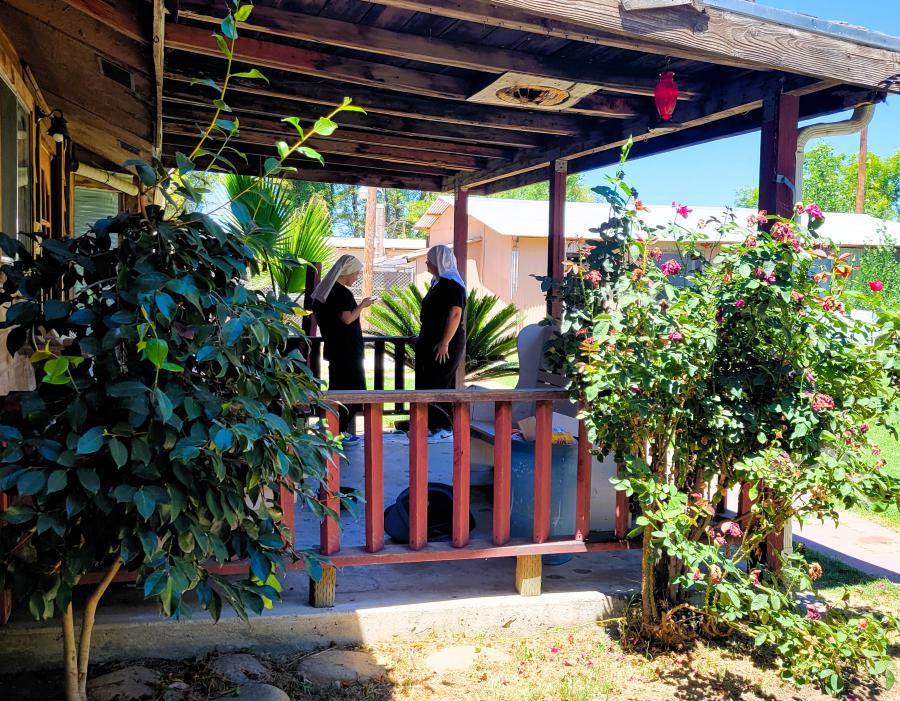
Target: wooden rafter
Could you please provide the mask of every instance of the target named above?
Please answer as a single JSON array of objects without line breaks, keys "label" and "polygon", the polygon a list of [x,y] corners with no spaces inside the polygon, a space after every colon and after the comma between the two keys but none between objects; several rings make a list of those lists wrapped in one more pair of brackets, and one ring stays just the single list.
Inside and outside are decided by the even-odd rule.
[{"label": "wooden rafter", "polygon": [[[280,74],[274,75],[267,71],[271,84],[243,79],[233,79],[228,86],[230,91],[253,95],[258,103],[262,99],[295,100],[314,104],[333,105],[340,103],[345,96],[352,98],[355,103],[365,108],[367,112],[442,123],[522,131],[534,134],[570,135],[577,134],[596,126],[597,120],[582,116],[513,108],[496,107],[478,104],[425,98],[405,95],[347,84],[322,84]],[[170,59],[167,66],[166,79],[188,81],[196,77],[221,78],[221,70],[210,69],[202,70],[193,65],[190,71],[174,65],[174,61]]]},{"label": "wooden rafter", "polygon": [[834,36],[756,19],[742,14],[709,6],[701,13],[688,6],[642,12],[623,12],[616,0],[440,0],[365,0],[393,7],[517,30],[656,54],[759,70],[778,70],[876,88],[885,80],[900,73],[900,60],[897,53]]},{"label": "wooden rafter", "polygon": [[[329,138],[313,138],[306,142],[308,146],[324,154],[338,154],[351,155],[401,164],[407,163],[416,164],[431,164],[463,171],[474,171],[486,166],[486,160],[471,156],[424,151],[410,148],[401,148],[369,144],[344,142]],[[234,143],[237,148],[242,144],[257,144],[270,146],[274,154],[274,141],[270,135],[253,132],[241,132]],[[190,125],[165,123],[165,134],[194,137],[198,134],[196,128]]]},{"label": "wooden rafter", "polygon": [[[439,65],[499,74],[510,71],[541,77],[568,80],[593,84],[606,91],[652,96],[657,78],[650,70],[641,74],[623,72],[621,66],[613,67],[587,63],[582,64],[479,44],[472,44],[401,32],[266,6],[256,6],[248,21],[241,24],[243,28],[265,34]],[[222,18],[203,0],[180,0],[179,17],[207,23],[218,23]],[[701,94],[703,86],[683,80],[679,92],[683,99]]]},{"label": "wooden rafter", "polygon": [[[441,74],[413,70],[356,59],[343,57],[279,43],[257,40],[244,36],[236,43],[234,59],[263,68],[272,68],[305,75],[425,96],[465,100],[474,90],[469,81]],[[179,24],[169,24],[165,42],[168,48],[219,58],[221,53],[209,29]]]},{"label": "wooden rafter", "polygon": [[145,5],[131,0],[123,0],[113,3],[105,2],[101,0],[62,0],[67,4],[133,40],[146,44],[152,40],[151,33],[141,21],[145,14]]},{"label": "wooden rafter", "polygon": [[[341,127],[328,138],[340,141],[373,144],[426,151],[475,156],[489,159],[508,158],[512,156],[512,151],[487,144],[476,144],[407,137],[368,131],[350,129]],[[278,119],[273,119],[239,116],[240,132],[250,131],[268,134],[272,140],[281,139],[287,141],[297,137],[294,128]],[[167,123],[180,123],[204,125],[209,123],[212,115],[211,111],[200,109],[168,109],[165,118]],[[311,122],[311,118],[305,121]]]},{"label": "wooden rafter", "polygon": [[[377,114],[343,113],[339,121],[342,127],[420,138],[431,138],[462,143],[488,143],[498,147],[533,148],[543,144],[544,139],[521,131],[510,131],[431,122]],[[249,117],[280,121],[286,115],[298,116],[302,122],[307,123],[323,112],[322,107],[328,103],[318,104],[272,99],[261,101],[247,94],[231,93],[228,98],[229,103],[240,118]],[[167,114],[177,114],[181,108],[194,109],[208,109],[211,102],[189,91],[173,91],[170,85],[164,96],[164,109]]]}]

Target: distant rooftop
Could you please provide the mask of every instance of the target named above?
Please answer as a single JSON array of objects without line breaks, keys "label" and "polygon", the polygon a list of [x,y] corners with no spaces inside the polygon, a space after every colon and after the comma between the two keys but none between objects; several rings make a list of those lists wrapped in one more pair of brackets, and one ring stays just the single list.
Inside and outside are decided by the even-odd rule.
[{"label": "distant rooftop", "polygon": [[[468,201],[468,214],[499,234],[506,236],[546,238],[548,234],[549,210],[547,201],[470,197]],[[820,231],[821,235],[843,246],[866,246],[880,244],[887,235],[900,245],[900,222],[884,220],[865,214],[825,212],[825,221]],[[649,211],[638,214],[649,227],[659,226],[666,227],[675,220],[687,229],[708,232],[710,241],[728,242],[740,239],[739,234],[723,237],[719,237],[714,220],[726,221],[726,208],[707,206],[688,206],[691,211],[687,219],[677,217],[671,204],[661,205],[647,205]],[[565,238],[590,238],[595,235],[589,231],[605,222],[609,214],[609,206],[604,203],[568,202],[565,209]],[[453,205],[453,197],[441,196],[426,212],[415,225],[416,229],[427,230]],[[732,208],[731,211],[739,224],[745,224],[748,216],[756,211],[748,208]],[[700,220],[710,222],[703,229],[699,229]],[[668,232],[660,231],[660,239],[665,240]]]},{"label": "distant rooftop", "polygon": [[[425,239],[401,238],[384,238],[384,245],[385,249],[396,250],[407,250],[412,251],[424,249],[427,243]],[[363,249],[365,244],[365,239],[362,237],[331,236],[328,240],[330,246],[339,248],[356,249]]]}]

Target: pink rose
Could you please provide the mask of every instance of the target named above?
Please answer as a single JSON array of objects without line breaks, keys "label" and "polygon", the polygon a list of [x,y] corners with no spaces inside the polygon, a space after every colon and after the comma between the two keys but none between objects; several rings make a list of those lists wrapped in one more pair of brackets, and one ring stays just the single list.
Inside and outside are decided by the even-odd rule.
[{"label": "pink rose", "polygon": [[681,264],[675,259],[670,259],[662,263],[660,269],[663,274],[667,276],[674,276],[679,274],[682,268]]},{"label": "pink rose", "polygon": [[743,299],[737,299],[735,302],[735,307],[739,309],[745,306],[745,300]]},{"label": "pink rose", "polygon": [[820,412],[824,410],[829,410],[834,409],[834,400],[830,395],[822,393],[814,393],[812,400],[812,407],[815,412]]},{"label": "pink rose", "polygon": [[602,280],[602,276],[600,272],[596,270],[591,270],[585,277],[585,279],[592,283],[595,288],[599,286],[599,284]]},{"label": "pink rose", "polygon": [[687,220],[689,213],[693,211],[685,205],[679,203],[677,204],[673,200],[672,205],[675,209],[677,214],[683,218]]},{"label": "pink rose", "polygon": [[882,281],[878,280],[874,280],[872,281],[868,281],[868,285],[871,291],[876,292],[880,292],[884,289],[884,285]]},{"label": "pink rose", "polygon": [[807,619],[815,621],[821,619],[821,614],[817,608],[814,604],[807,604],[806,608],[807,610]]},{"label": "pink rose", "polygon": [[675,329],[668,334],[668,338],[672,341],[678,342],[683,340],[684,338],[682,334]]},{"label": "pink rose", "polygon": [[821,220],[824,219],[824,215],[818,205],[813,202],[805,207],[803,211],[809,215],[811,219]]}]

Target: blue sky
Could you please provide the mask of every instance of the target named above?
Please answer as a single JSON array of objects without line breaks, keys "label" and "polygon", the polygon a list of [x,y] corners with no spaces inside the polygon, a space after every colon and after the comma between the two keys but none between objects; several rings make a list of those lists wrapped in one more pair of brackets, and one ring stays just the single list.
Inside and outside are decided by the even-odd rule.
[{"label": "blue sky", "polygon": [[[638,189],[644,202],[662,204],[675,200],[689,204],[719,206],[732,204],[736,190],[744,186],[756,185],[758,177],[759,147],[759,133],[748,134],[633,161],[626,168],[628,182]],[[839,20],[900,37],[900,3],[895,0],[759,0],[759,4],[774,6],[827,19]],[[893,96],[878,106],[868,133],[868,149],[874,153],[887,156],[900,148],[900,96]],[[837,150],[846,153],[855,153],[858,148],[858,135],[823,139]],[[592,185],[601,182],[605,170],[589,171],[585,181]],[[845,118],[850,112],[827,118],[835,121]]]}]

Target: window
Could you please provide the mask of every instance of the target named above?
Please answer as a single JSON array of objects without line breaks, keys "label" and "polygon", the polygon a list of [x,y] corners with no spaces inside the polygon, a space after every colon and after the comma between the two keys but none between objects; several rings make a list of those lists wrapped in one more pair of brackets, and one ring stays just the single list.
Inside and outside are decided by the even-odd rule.
[{"label": "window", "polygon": [[13,92],[4,82],[0,81],[0,225],[5,233],[12,234],[33,229],[32,210],[32,122],[31,115],[19,101]]}]

